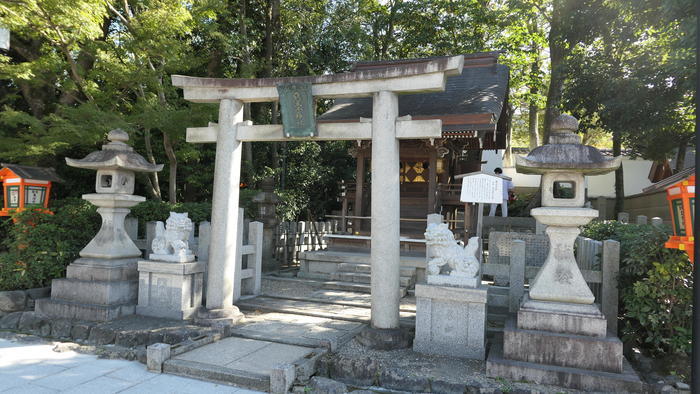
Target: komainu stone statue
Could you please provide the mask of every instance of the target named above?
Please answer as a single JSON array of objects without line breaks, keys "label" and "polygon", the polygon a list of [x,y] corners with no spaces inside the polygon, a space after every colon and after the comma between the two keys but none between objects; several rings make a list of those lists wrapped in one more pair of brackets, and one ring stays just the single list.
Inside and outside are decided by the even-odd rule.
[{"label": "komainu stone statue", "polygon": [[188,240],[193,229],[193,223],[188,217],[188,213],[180,213],[170,212],[170,215],[165,224],[160,221],[156,223],[156,233],[151,245],[153,253],[149,254],[149,259],[157,261],[180,262],[182,263],[194,261],[195,257],[193,253],[189,248]]},{"label": "komainu stone statue", "polygon": [[479,237],[470,238],[467,245],[463,247],[458,244],[446,223],[430,223],[425,233],[426,244],[430,251],[427,270],[429,284],[463,286],[474,287],[478,285],[479,261],[476,256],[479,246]]}]

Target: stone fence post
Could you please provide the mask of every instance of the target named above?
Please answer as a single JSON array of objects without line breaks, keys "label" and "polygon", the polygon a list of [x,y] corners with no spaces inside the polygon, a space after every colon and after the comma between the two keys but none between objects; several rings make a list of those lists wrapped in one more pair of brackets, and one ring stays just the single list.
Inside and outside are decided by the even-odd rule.
[{"label": "stone fence post", "polygon": [[510,285],[509,290],[509,310],[511,313],[515,312],[519,309],[520,303],[524,294],[525,266],[525,251],[526,243],[522,240],[513,240],[511,246],[509,281]]},{"label": "stone fence post", "polygon": [[620,242],[612,240],[603,240],[602,263],[601,267],[602,271],[601,303],[602,311],[607,320],[607,330],[617,335],[618,317],[618,280],[620,257]]},{"label": "stone fence post", "polygon": [[619,212],[618,215],[617,221],[618,219],[618,221],[626,224],[629,223],[629,213],[625,212]]}]

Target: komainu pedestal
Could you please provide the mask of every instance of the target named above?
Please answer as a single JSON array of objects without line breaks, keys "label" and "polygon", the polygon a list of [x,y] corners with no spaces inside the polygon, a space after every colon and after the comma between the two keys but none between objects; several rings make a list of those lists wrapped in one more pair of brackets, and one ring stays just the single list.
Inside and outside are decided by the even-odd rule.
[{"label": "komainu pedestal", "polygon": [[476,256],[479,242],[477,237],[470,239],[468,245],[460,247],[445,223],[430,223],[425,234],[428,258],[427,284],[416,284],[415,290],[416,300],[416,329],[413,347],[415,352],[483,360],[485,356],[485,335],[487,288],[480,285],[479,270],[479,262]]},{"label": "komainu pedestal", "polygon": [[156,236],[152,242],[152,248],[154,252],[149,255],[150,260],[142,260],[138,262],[139,277],[137,314],[158,317],[184,320],[193,319],[201,306],[202,298],[203,276],[206,269],[206,262],[202,261],[195,262],[195,257],[188,244],[193,225],[187,213],[179,213],[171,212],[165,225],[161,222],[157,222]]},{"label": "komainu pedestal", "polygon": [[206,269],[206,262],[177,263],[142,260],[138,262],[139,280],[138,304],[136,308],[136,314],[150,316],[182,320],[193,319],[202,302],[203,275]]}]

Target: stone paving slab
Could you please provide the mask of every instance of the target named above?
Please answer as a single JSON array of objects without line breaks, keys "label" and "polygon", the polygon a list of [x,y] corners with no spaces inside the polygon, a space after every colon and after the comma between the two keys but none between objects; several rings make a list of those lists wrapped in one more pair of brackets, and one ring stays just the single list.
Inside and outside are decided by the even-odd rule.
[{"label": "stone paving slab", "polygon": [[269,374],[272,369],[280,363],[291,362],[300,359],[313,352],[313,348],[290,345],[251,339],[234,337],[229,337],[175,357],[173,359],[190,361],[207,364],[260,374]]},{"label": "stone paving slab", "polygon": [[[255,298],[241,301],[237,304],[240,308],[247,310],[253,310],[277,312],[328,318],[338,320],[344,320],[365,323],[370,323],[371,309],[368,307],[364,307],[321,303],[309,301],[302,301],[294,299],[286,299],[260,296]],[[412,312],[401,311],[401,326],[414,327],[415,313]]]},{"label": "stone paving slab", "polygon": [[348,341],[366,325],[362,323],[311,316],[272,312],[262,312],[257,311],[247,314],[243,323],[231,329],[231,335],[255,339],[267,339],[271,341],[303,346],[324,347],[334,350]]},{"label": "stone paving slab", "polygon": [[56,343],[47,342],[34,337],[25,337],[22,342],[0,338],[0,393],[83,393],[88,394],[101,393],[190,393],[194,394],[217,393],[255,394],[260,392],[230,386],[164,374],[156,374],[147,371],[144,365],[133,361],[98,359],[95,355],[82,354],[72,351],[54,352]]}]

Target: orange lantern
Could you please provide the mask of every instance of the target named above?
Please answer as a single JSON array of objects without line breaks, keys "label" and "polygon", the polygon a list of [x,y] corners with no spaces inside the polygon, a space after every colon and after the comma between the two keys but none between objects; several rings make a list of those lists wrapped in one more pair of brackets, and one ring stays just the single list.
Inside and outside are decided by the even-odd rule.
[{"label": "orange lantern", "polygon": [[673,234],[665,244],[665,248],[673,248],[686,251],[691,261],[694,262],[694,236],[693,232],[695,201],[695,175],[692,175],[666,188],[673,225]]},{"label": "orange lantern", "polygon": [[63,182],[52,168],[44,168],[2,163],[0,171],[0,180],[3,184],[3,196],[4,203],[2,209],[0,209],[0,216],[9,216],[11,213],[21,211],[25,209],[36,209],[48,212],[48,207],[52,182]]}]

